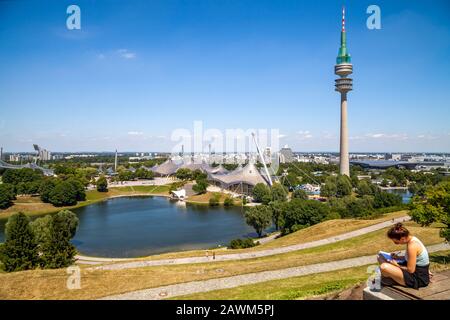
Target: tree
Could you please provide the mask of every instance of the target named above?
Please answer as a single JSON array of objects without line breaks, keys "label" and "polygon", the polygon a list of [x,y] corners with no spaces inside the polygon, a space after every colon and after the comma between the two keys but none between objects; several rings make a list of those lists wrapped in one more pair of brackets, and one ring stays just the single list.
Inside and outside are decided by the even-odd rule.
[{"label": "tree", "polygon": [[134,179],[135,175],[134,173],[125,169],[123,169],[119,171],[117,177],[119,181],[129,181]]},{"label": "tree", "polygon": [[30,168],[23,168],[21,169],[8,169],[3,173],[2,177],[2,181],[5,183],[10,183],[14,185],[16,185],[20,183],[21,182],[29,182],[38,181],[42,180],[43,176],[43,173],[39,170],[34,170]]},{"label": "tree", "polygon": [[192,190],[198,194],[202,194],[206,193],[208,185],[208,183],[207,181],[202,179],[203,180],[198,180],[195,182],[197,183],[192,186]]},{"label": "tree", "polygon": [[320,195],[324,197],[332,197],[336,196],[337,192],[337,186],[335,181],[332,180],[334,179],[327,179],[324,185],[321,186],[321,188]]},{"label": "tree", "polygon": [[175,177],[181,180],[188,180],[192,179],[192,171],[190,169],[186,168],[182,168],[178,169],[175,175],[177,176]]},{"label": "tree", "polygon": [[246,223],[254,228],[257,233],[259,237],[261,237],[263,230],[270,226],[272,217],[272,212],[269,206],[263,205],[260,205],[249,208],[247,211],[246,209],[245,215]]},{"label": "tree", "polygon": [[357,218],[364,217],[368,216],[372,214],[373,206],[373,197],[371,196],[366,195],[361,198],[349,197],[349,199],[351,199],[347,204],[346,213],[341,217],[350,217]]},{"label": "tree", "polygon": [[50,268],[59,268],[66,267],[74,263],[74,259],[76,252],[75,247],[71,244],[70,240],[74,237],[79,221],[76,215],[69,210],[59,211],[56,215],[51,216],[50,224],[48,228],[49,230],[49,236],[46,241],[42,244],[42,254],[41,258],[45,267]]},{"label": "tree", "polygon": [[336,188],[336,195],[339,197],[348,196],[346,195],[351,195],[352,191],[352,186],[351,181],[348,176],[344,175],[340,175],[337,177]]},{"label": "tree", "polygon": [[381,208],[385,207],[398,206],[402,204],[402,199],[401,195],[387,192],[383,191],[379,191],[375,193],[374,200],[374,208]]},{"label": "tree", "polygon": [[278,183],[277,183],[272,186],[271,195],[272,193],[272,201],[287,201],[287,198],[288,192],[284,186]]},{"label": "tree", "polygon": [[37,244],[32,230],[30,226],[29,219],[24,213],[18,213],[11,216],[8,220],[5,230],[6,239],[4,245],[2,246],[0,255],[5,271],[9,272],[16,271],[26,270],[34,268],[38,263],[38,257]]},{"label": "tree", "polygon": [[55,206],[64,206],[75,205],[77,202],[77,191],[75,187],[69,181],[63,181],[56,184],[56,185],[50,193],[49,198],[49,202]]},{"label": "tree", "polygon": [[30,225],[33,232],[34,233],[36,242],[38,245],[39,250],[41,250],[41,248],[42,244],[50,240],[50,225],[52,217],[49,213],[43,217],[35,219],[35,220],[30,222]]},{"label": "tree", "polygon": [[272,211],[272,221],[275,226],[276,230],[278,230],[284,227],[285,221],[285,202],[278,201],[274,201],[270,203],[270,207]]},{"label": "tree", "polygon": [[441,229],[440,235],[450,242],[450,181],[444,181],[435,186],[428,187],[423,198],[416,199],[416,200],[413,204],[413,209],[411,212],[411,216],[413,220],[423,226],[427,226],[434,222],[439,222],[445,224],[445,228]]},{"label": "tree", "polygon": [[198,169],[197,169],[193,171],[191,175],[192,175],[192,179],[195,180],[207,180],[207,174]]},{"label": "tree", "polygon": [[149,170],[147,170],[144,168],[138,168],[135,173],[135,176],[140,179],[152,179],[154,178],[154,174],[153,171]]},{"label": "tree", "polygon": [[306,227],[316,224],[322,221],[326,218],[330,211],[329,206],[320,202],[313,200],[309,200],[293,199],[285,205],[284,210],[284,216],[285,220],[284,225],[282,230],[283,234],[286,234],[297,230]]},{"label": "tree", "polygon": [[299,199],[308,200],[308,196],[306,192],[307,191],[301,190],[303,189],[298,189],[293,191],[292,196],[293,199]]},{"label": "tree", "polygon": [[17,199],[16,198],[16,195],[15,190],[13,185],[8,183],[2,183],[4,184],[0,184],[0,209],[5,209],[9,207],[13,204],[13,200]]},{"label": "tree", "polygon": [[374,194],[376,189],[372,188],[374,187],[377,188],[369,182],[365,180],[358,181],[356,193],[360,196],[368,195],[372,195]]},{"label": "tree", "polygon": [[255,185],[253,189],[253,198],[255,202],[263,202],[264,197],[266,197],[266,202],[268,198],[270,198],[269,202],[270,202],[272,198],[270,189],[267,185],[262,183],[259,183]]},{"label": "tree", "polygon": [[74,187],[76,194],[76,200],[79,201],[85,201],[86,199],[85,187],[84,184],[78,179],[73,177],[66,180],[68,182]]},{"label": "tree", "polygon": [[108,184],[107,180],[105,176],[101,176],[96,182],[97,191],[102,192],[108,192]]},{"label": "tree", "polygon": [[40,185],[39,190],[40,197],[43,202],[48,203],[50,202],[50,195],[57,183],[57,180],[53,178],[47,178],[43,180]]}]

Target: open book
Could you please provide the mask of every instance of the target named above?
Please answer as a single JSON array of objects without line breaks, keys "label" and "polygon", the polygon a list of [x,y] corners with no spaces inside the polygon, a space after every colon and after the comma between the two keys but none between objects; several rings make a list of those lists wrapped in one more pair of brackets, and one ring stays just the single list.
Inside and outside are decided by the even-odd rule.
[{"label": "open book", "polygon": [[406,261],[405,260],[404,258],[398,259],[394,259],[390,253],[382,251],[379,251],[378,255],[383,257],[388,261],[390,261],[394,260],[398,263]]}]

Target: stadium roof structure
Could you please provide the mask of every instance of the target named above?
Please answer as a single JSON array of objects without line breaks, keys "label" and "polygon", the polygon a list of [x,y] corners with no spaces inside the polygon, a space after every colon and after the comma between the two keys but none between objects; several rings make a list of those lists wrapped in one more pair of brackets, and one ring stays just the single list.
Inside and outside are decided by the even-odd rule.
[{"label": "stadium roof structure", "polygon": [[44,175],[48,176],[52,176],[54,175],[54,171],[51,169],[49,169],[41,167],[34,163],[29,163],[22,165],[13,165],[8,163],[1,160],[0,161],[0,168],[9,169],[15,169],[30,168],[34,170],[38,170],[42,171]]},{"label": "stadium roof structure", "polygon": [[160,174],[158,175],[165,176],[175,174],[178,169],[180,168],[180,164],[175,163],[172,159],[168,159],[163,163],[159,165],[156,165],[150,169],[156,174]]},{"label": "stadium roof structure", "polygon": [[227,174],[230,172],[222,165],[220,165],[216,167],[210,167],[209,165],[205,164],[202,169],[207,173],[210,174],[215,174],[222,175]]},{"label": "stadium roof structure", "polygon": [[413,169],[419,166],[443,166],[445,162],[430,162],[432,161],[424,162],[412,162],[404,161],[382,160],[367,160],[365,161],[349,161],[353,165],[358,165],[364,168],[377,169],[386,169],[391,167],[402,168]]},{"label": "stadium roof structure", "polygon": [[254,186],[259,183],[268,184],[267,180],[260,172],[253,162],[249,162],[245,167],[237,169],[227,174],[210,174],[211,179],[217,181],[226,186],[228,186],[242,183]]}]

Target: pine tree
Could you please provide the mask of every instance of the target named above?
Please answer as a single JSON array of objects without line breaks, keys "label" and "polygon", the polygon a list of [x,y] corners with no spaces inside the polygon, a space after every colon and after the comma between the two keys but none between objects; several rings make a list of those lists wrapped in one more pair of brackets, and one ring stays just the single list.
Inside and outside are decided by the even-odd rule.
[{"label": "pine tree", "polygon": [[30,220],[24,213],[19,213],[13,215],[9,218],[5,229],[6,239],[4,244],[1,248],[0,257],[2,260],[4,270],[8,272],[26,270],[34,268],[38,263],[38,257],[37,244],[35,240],[34,234],[30,226]]}]

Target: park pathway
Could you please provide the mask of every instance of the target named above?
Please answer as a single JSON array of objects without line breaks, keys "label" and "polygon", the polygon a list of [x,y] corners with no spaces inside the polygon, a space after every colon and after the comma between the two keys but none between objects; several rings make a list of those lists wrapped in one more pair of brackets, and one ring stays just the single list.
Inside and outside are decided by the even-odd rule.
[{"label": "park pathway", "polygon": [[239,260],[256,258],[290,252],[329,244],[348,239],[359,236],[388,227],[398,222],[403,222],[412,219],[408,216],[404,216],[387,221],[339,235],[310,242],[287,246],[263,250],[240,253],[217,255],[202,256],[182,258],[165,259],[157,260],[144,260],[92,267],[89,269],[102,270],[117,270],[143,267],[181,264],[204,263],[222,261]]},{"label": "park pathway", "polygon": [[[274,280],[308,275],[318,273],[327,272],[368,265],[377,264],[376,255],[372,255],[342,260],[290,268],[246,274],[228,277],[218,278],[200,281],[195,281],[135,291],[123,294],[108,296],[101,299],[103,300],[158,300],[191,294],[231,288]],[[445,243],[435,245],[427,246],[429,253],[450,249],[450,245]]]}]

